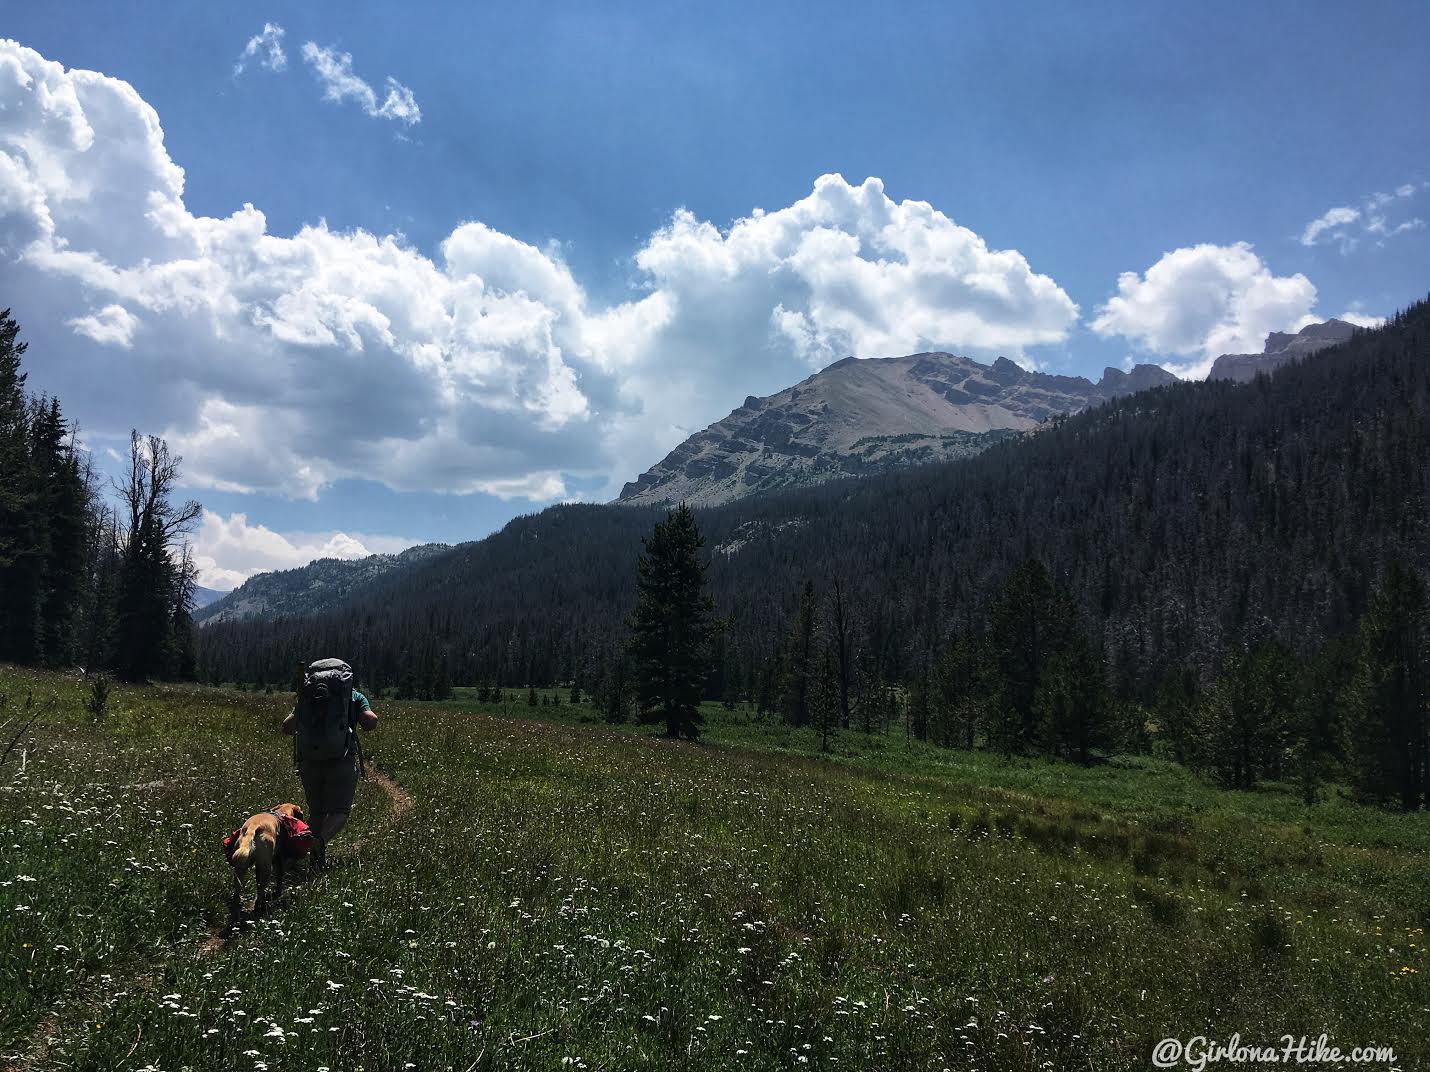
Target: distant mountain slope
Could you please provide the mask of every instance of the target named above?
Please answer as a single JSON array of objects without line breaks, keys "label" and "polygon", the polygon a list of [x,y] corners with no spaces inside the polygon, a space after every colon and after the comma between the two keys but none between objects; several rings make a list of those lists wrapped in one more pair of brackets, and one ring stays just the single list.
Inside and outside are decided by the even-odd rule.
[{"label": "distant mountain slope", "polygon": [[225,597],[230,593],[195,585],[193,592],[194,606],[196,610],[201,609]]},{"label": "distant mountain slope", "polygon": [[1357,329],[1353,324],[1333,318],[1325,322],[1309,325],[1296,334],[1277,332],[1269,333],[1262,354],[1226,354],[1217,358],[1208,376],[1212,380],[1230,380],[1249,383],[1258,373],[1268,373],[1291,361],[1301,359],[1328,347],[1349,340]]},{"label": "distant mountain slope", "polygon": [[621,492],[618,504],[645,505],[683,501],[707,507],[773,488],[810,485],[824,480],[970,456],[1013,434],[1031,429],[1052,416],[1175,380],[1161,367],[1140,364],[1130,373],[1108,368],[1097,385],[1083,378],[1028,372],[1003,357],[990,366],[946,353],[922,353],[906,357],[875,359],[847,358],[766,399],[752,396],[730,415],[690,438]]},{"label": "distant mountain slope", "polygon": [[355,560],[319,559],[300,568],[254,575],[236,589],[197,609],[193,617],[201,626],[221,621],[275,618],[286,615],[317,613],[340,602],[388,573],[417,563],[450,550],[444,543],[414,546],[396,555],[378,554]]},{"label": "distant mountain slope", "polygon": [[[985,622],[989,599],[1023,557],[1035,553],[1073,595],[1120,686],[1148,693],[1169,670],[1215,673],[1226,653],[1272,634],[1303,653],[1351,630],[1390,561],[1430,572],[1430,304],[1422,303],[1388,323],[1277,371],[1255,387],[1229,382],[1184,382],[1088,410],[962,461],[750,497],[697,511],[719,614],[729,619],[722,637],[725,669],[747,691],[771,672],[770,653],[788,628],[806,580],[825,592],[839,578],[857,612],[861,647],[889,680],[912,681],[952,628]],[[664,509],[566,504],[514,520],[496,534],[380,578],[345,602],[342,613],[272,623],[225,622],[199,632],[201,673],[223,680],[285,681],[293,651],[341,650],[368,680],[396,683],[405,672],[444,662],[453,681],[549,682],[593,672],[625,634],[641,541]]]}]

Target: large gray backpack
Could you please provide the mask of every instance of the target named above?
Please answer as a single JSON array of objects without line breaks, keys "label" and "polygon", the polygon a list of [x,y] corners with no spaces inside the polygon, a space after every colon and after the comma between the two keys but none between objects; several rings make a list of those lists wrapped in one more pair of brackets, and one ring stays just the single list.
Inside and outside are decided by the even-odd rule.
[{"label": "large gray backpack", "polygon": [[295,758],[300,762],[340,759],[351,752],[354,736],[351,713],[353,690],[353,671],[344,661],[336,659],[324,659],[313,662],[306,670],[296,706]]}]

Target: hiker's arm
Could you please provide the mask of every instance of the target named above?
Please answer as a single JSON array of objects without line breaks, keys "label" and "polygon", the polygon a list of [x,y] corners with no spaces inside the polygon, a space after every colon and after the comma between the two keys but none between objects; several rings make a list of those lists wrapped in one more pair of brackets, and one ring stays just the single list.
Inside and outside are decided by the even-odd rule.
[{"label": "hiker's arm", "polygon": [[355,724],[361,727],[364,731],[371,732],[377,728],[378,721],[377,717],[365,695],[355,690],[354,694]]},{"label": "hiker's arm", "polygon": [[283,734],[292,735],[295,733],[297,728],[296,711],[291,711],[285,718],[282,723],[281,727]]}]

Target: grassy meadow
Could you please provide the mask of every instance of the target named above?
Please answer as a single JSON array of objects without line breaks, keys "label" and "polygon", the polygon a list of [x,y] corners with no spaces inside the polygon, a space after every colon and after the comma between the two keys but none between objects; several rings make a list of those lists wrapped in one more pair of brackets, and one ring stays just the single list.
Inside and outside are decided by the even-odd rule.
[{"label": "grassy meadow", "polygon": [[693,746],[601,724],[587,708],[482,705],[461,694],[448,704],[382,702],[368,757],[412,795],[403,815],[375,783],[365,781],[331,873],[297,883],[276,912],[225,944],[212,939],[228,918],[221,837],[252,812],[301,795],[279,727],[289,696],[182,687],[115,689],[103,720],[85,710],[88,688],[76,678],[0,670],[11,715],[31,692],[44,713],[0,770],[0,1063],[24,1069],[240,1070],[517,1069],[1145,1069],[1158,1039],[1199,1035],[1274,1045],[1284,1035],[1328,1036],[1336,1046],[1394,1045],[1401,1069],[1430,1068],[1430,957],[1430,815],[1385,815],[1330,795],[1309,808],[1290,792],[1222,793],[1168,763],[1126,758],[1094,769],[938,751],[895,736],[839,735],[835,756],[819,757],[815,740],[742,713],[711,709],[706,742]]}]

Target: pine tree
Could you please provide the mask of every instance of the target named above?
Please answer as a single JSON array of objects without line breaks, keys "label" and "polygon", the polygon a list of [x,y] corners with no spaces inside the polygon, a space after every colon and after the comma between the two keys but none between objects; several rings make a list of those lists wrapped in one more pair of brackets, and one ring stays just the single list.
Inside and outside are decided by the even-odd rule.
[{"label": "pine tree", "polygon": [[114,514],[107,506],[92,499],[87,524],[87,543],[91,551],[88,562],[79,645],[79,656],[87,669],[113,666],[112,659],[119,566],[119,541]]},{"label": "pine tree", "polygon": [[832,649],[836,679],[840,727],[849,729],[853,719],[853,699],[856,688],[856,628],[855,617],[846,586],[839,576],[835,575],[831,580],[826,623],[827,643]]},{"label": "pine tree", "polygon": [[933,678],[930,733],[936,744],[973,749],[980,725],[982,712],[991,686],[988,680],[983,647],[978,637],[970,631],[962,630],[954,635],[936,666]]},{"label": "pine tree", "polygon": [[7,309],[0,313],[0,593],[0,659],[31,663],[39,653],[42,562],[35,529],[35,482],[31,465],[29,434],[29,408],[24,389],[26,374],[21,371],[21,359],[28,345],[18,340],[19,327]]},{"label": "pine tree", "polygon": [[1086,765],[1090,763],[1092,749],[1105,744],[1108,699],[1102,662],[1081,633],[1075,633],[1068,644],[1053,654],[1044,671],[1035,700],[1039,715],[1041,735],[1048,750]]},{"label": "pine tree", "polygon": [[1295,659],[1289,651],[1275,641],[1264,641],[1249,651],[1233,655],[1224,666],[1222,675],[1203,695],[1197,718],[1195,761],[1198,766],[1211,772],[1222,784],[1232,788],[1250,788],[1263,778],[1280,778],[1289,738],[1290,713],[1294,706]]},{"label": "pine tree", "polygon": [[630,689],[629,675],[626,661],[621,652],[617,652],[611,659],[608,667],[601,700],[603,718],[609,724],[620,724],[626,721]]},{"label": "pine tree", "polygon": [[1345,761],[1344,736],[1347,728],[1344,711],[1355,706],[1354,684],[1359,665],[1359,645],[1349,638],[1328,644],[1308,662],[1299,678],[1291,739],[1287,754],[1288,772],[1307,804],[1316,803],[1322,786]]},{"label": "pine tree", "polygon": [[786,722],[795,727],[807,725],[810,720],[810,694],[816,669],[815,663],[817,656],[815,638],[817,602],[813,581],[806,581],[799,602],[793,626],[785,643],[781,665],[778,706]]},{"label": "pine tree", "polygon": [[1027,749],[1036,743],[1038,715],[1037,692],[1053,656],[1066,642],[1072,609],[1063,595],[1058,591],[1042,562],[1030,557],[1012,573],[992,611],[988,653],[998,676],[1001,694],[997,718],[991,732],[1005,754]]},{"label": "pine tree", "polygon": [[831,738],[841,721],[840,691],[837,655],[830,645],[821,645],[815,657],[809,696],[810,724],[819,735],[821,752],[829,752]]},{"label": "pine tree", "polygon": [[92,552],[89,529],[89,515],[93,498],[91,482],[78,457],[71,437],[72,431],[62,417],[58,400],[51,399],[35,426],[35,469],[41,481],[38,493],[46,519],[47,536],[44,569],[45,582],[41,612],[41,643],[45,660],[52,665],[71,665],[76,660],[85,583]]},{"label": "pine tree", "polygon": [[640,713],[644,720],[665,723],[667,736],[696,739],[703,720],[699,708],[709,664],[713,603],[706,591],[705,566],[698,557],[703,541],[690,508],[681,503],[643,542],[645,548],[638,561],[638,602],[631,621],[632,653]]},{"label": "pine tree", "polygon": [[915,676],[909,687],[907,710],[907,722],[908,732],[915,738],[925,741],[929,740],[930,728],[933,715],[931,691],[930,674],[926,667],[921,667]]},{"label": "pine tree", "polygon": [[440,701],[452,699],[453,692],[448,654],[444,651],[437,662],[432,688],[432,699]]},{"label": "pine tree", "polygon": [[1427,613],[1425,588],[1417,575],[1397,562],[1392,565],[1361,622],[1362,661],[1356,685],[1356,715],[1351,733],[1352,777],[1359,794],[1368,799],[1395,803],[1407,811],[1425,806],[1430,742],[1430,695],[1430,662],[1427,658]]}]

